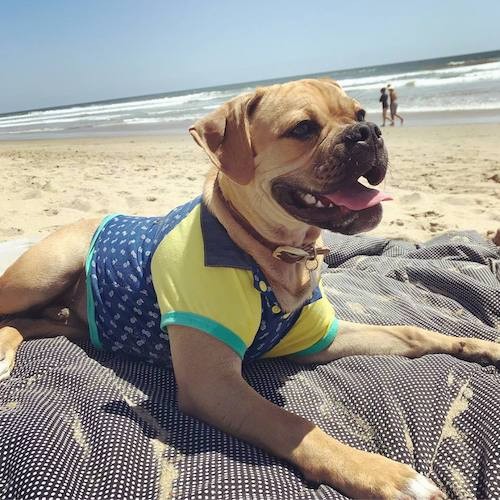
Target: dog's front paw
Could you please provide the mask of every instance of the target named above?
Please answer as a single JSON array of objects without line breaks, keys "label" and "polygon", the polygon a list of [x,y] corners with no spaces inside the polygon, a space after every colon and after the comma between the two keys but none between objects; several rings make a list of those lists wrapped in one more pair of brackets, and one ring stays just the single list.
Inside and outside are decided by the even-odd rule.
[{"label": "dog's front paw", "polygon": [[376,454],[357,450],[351,449],[342,457],[343,461],[337,460],[335,466],[327,472],[323,469],[323,474],[330,472],[330,478],[320,481],[328,483],[337,488],[351,498],[368,498],[388,500],[443,500],[447,498],[433,482],[417,472],[409,466]]},{"label": "dog's front paw", "polygon": [[443,500],[447,498],[433,482],[407,465],[381,457],[382,462],[378,464],[372,469],[367,468],[365,472],[365,478],[367,490],[361,493],[357,498],[377,498],[391,500]]},{"label": "dog's front paw", "polygon": [[8,378],[9,377],[14,366],[16,354],[18,348],[22,341],[22,337],[18,330],[14,328],[0,324],[0,381]]},{"label": "dog's front paw", "polygon": [[14,364],[15,354],[9,351],[4,352],[0,349],[0,381],[4,380],[10,377],[11,372]]},{"label": "dog's front paw", "polygon": [[498,369],[500,369],[500,344],[496,342],[488,341],[475,338],[458,338],[455,340],[456,346],[456,350],[455,354],[460,358],[470,361],[477,362],[484,365],[488,365],[493,364]]},{"label": "dog's front paw", "polygon": [[416,474],[408,483],[405,489],[397,498],[400,499],[417,499],[442,500],[446,499],[446,495],[439,490],[434,483],[421,474],[416,473]]}]

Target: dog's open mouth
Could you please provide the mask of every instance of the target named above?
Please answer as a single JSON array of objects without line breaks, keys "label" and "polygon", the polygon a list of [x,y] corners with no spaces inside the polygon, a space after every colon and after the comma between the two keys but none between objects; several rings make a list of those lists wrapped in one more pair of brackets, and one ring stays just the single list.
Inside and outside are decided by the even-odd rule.
[{"label": "dog's open mouth", "polygon": [[351,180],[337,187],[333,192],[314,192],[279,181],[274,184],[272,189],[274,197],[283,208],[294,217],[312,225],[339,232],[350,234],[357,232],[366,231],[374,227],[380,221],[381,213],[381,202],[393,199],[390,195],[372,187],[368,187],[355,180]]},{"label": "dog's open mouth", "polygon": [[391,196],[376,189],[367,187],[361,184],[357,180],[329,194],[316,194],[300,191],[295,191],[294,196],[299,198],[299,204],[301,201],[304,208],[326,208],[337,207],[344,211],[348,210],[359,211],[373,206],[383,201],[392,199]]}]

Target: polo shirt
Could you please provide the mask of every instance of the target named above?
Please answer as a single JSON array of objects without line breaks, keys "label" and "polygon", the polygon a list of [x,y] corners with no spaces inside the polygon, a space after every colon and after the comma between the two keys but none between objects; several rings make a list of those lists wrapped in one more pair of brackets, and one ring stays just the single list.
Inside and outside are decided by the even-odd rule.
[{"label": "polo shirt", "polygon": [[282,310],[264,274],[255,261],[232,241],[225,229],[208,209],[200,196],[160,217],[143,217],[112,215],[105,218],[94,235],[86,261],[87,307],[90,337],[96,347],[137,357],[149,362],[160,363],[170,362],[168,330],[172,324],[192,327],[216,338],[228,346],[245,362],[268,357],[312,354],[323,350],[333,341],[339,324],[320,284],[300,308],[290,313]]}]

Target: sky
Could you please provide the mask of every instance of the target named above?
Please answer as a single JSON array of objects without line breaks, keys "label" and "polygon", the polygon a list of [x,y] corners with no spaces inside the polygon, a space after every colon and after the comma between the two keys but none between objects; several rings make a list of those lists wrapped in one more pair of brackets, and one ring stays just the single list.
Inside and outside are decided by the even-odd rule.
[{"label": "sky", "polygon": [[416,2],[397,1],[277,0],[228,1],[215,0],[1,0],[0,5],[0,113],[92,101],[196,88],[350,68],[500,49],[500,0],[420,0]]}]

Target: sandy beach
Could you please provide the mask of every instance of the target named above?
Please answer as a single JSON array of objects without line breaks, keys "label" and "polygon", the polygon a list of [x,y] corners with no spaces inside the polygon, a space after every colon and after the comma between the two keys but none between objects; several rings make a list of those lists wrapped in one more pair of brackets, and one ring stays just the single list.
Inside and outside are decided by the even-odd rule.
[{"label": "sandy beach", "polygon": [[[47,234],[62,225],[86,217],[101,216],[108,213],[159,215],[199,194],[209,163],[204,154],[187,133],[183,135],[153,136],[0,142],[0,241],[14,238],[39,237]],[[474,229],[484,234],[500,227],[500,124],[466,125],[385,128],[384,135],[390,156],[390,168],[382,189],[394,195],[394,201],[386,202],[383,223],[371,233],[385,236],[420,241],[449,230]]]}]

